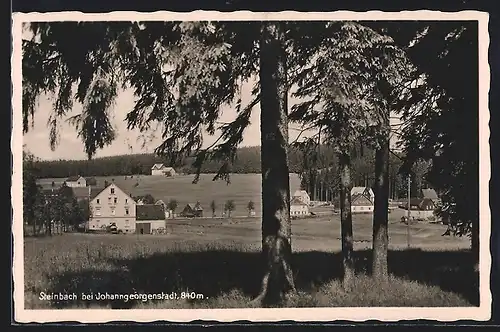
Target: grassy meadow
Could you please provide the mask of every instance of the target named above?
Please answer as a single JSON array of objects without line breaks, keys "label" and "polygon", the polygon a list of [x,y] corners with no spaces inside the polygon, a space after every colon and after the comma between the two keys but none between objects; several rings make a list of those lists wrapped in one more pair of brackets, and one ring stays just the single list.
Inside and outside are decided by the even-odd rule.
[{"label": "grassy meadow", "polygon": [[[194,175],[179,175],[175,177],[152,176],[148,175],[122,176],[96,177],[98,187],[103,187],[106,180],[110,182],[114,179],[115,183],[126,192],[135,196],[150,194],[156,199],[162,199],[165,203],[172,199],[177,199],[179,206],[176,212],[180,212],[186,204],[200,202],[207,216],[211,216],[210,203],[214,199],[218,207],[216,213],[220,216],[225,202],[230,199],[234,200],[235,205],[235,209],[232,214],[235,216],[244,216],[248,215],[247,206],[251,199],[255,204],[255,211],[258,216],[261,210],[261,178],[260,174],[235,174],[231,176],[231,183],[228,184],[224,181],[212,181],[214,174],[202,174],[198,183],[193,185]],[[64,182],[65,178],[50,178],[40,180],[40,184],[45,188],[49,188],[53,180],[57,187]],[[292,193],[300,188],[300,180],[296,174],[290,174],[290,189]]]},{"label": "grassy meadow", "polygon": [[[65,234],[52,238],[24,238],[25,307],[29,309],[60,308],[216,308],[249,307],[249,301],[258,293],[263,270],[260,264],[260,218],[206,219],[193,220],[169,220],[170,235]],[[406,226],[398,222],[402,211],[391,212],[389,258],[390,282],[387,286],[376,284],[370,279],[371,215],[354,215],[354,227],[355,257],[357,276],[354,288],[348,294],[341,286],[340,222],[336,215],[310,219],[294,220],[292,226],[293,268],[299,293],[286,299],[283,305],[288,307],[349,306],[475,306],[479,304],[478,274],[474,273],[468,238],[441,237],[445,229],[441,224],[417,224],[411,226],[411,249],[406,249]],[[81,293],[150,294],[165,293],[190,294],[188,299],[135,301],[113,300],[82,300]],[[76,293],[79,298],[73,301],[45,301],[39,299],[40,293]]]}]

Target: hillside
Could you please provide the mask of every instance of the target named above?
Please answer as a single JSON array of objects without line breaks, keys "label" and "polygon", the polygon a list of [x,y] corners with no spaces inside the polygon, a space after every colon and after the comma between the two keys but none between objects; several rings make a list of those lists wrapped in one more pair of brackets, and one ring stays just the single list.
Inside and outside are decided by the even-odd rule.
[{"label": "hillside", "polygon": [[[135,175],[149,175],[151,166],[156,163],[167,163],[160,157],[150,154],[132,154],[98,158],[92,160],[68,160],[46,161],[40,160],[36,162],[37,178],[65,178],[76,175],[101,177]],[[328,168],[327,172],[322,173],[315,185],[309,181],[307,177],[302,177],[301,186],[305,188],[310,192],[320,191],[323,186],[330,188],[334,191],[338,188],[337,159],[334,151],[331,147],[322,146],[317,168]],[[352,172],[353,186],[373,186],[374,178],[374,152],[367,148],[362,155],[353,159]],[[260,173],[260,146],[238,148],[237,157],[231,169],[232,174],[251,174]],[[390,196],[393,198],[406,196],[406,182],[398,172],[402,161],[391,153],[390,160]],[[304,159],[302,152],[295,148],[290,148],[289,155],[289,169],[290,173],[302,174],[304,167],[303,163]],[[192,174],[196,171],[192,164],[193,160],[188,158],[181,165],[174,165],[178,173],[185,174]],[[201,174],[213,174],[219,170],[220,163],[209,161],[204,164],[201,170]],[[425,185],[424,172],[412,179],[412,192],[416,192]]]}]

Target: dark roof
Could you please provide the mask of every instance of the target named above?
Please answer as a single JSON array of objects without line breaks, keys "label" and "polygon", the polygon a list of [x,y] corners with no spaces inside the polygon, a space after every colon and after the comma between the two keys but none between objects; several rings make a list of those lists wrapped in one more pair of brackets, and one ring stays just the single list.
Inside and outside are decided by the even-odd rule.
[{"label": "dark roof", "polygon": [[195,211],[195,210],[202,211],[203,209],[201,205],[197,203],[196,204],[194,203],[188,203],[187,206],[188,207],[192,210]]},{"label": "dark roof", "polygon": [[422,195],[424,198],[428,198],[433,200],[437,200],[438,198],[438,196],[435,190],[433,189],[429,189],[430,188],[426,189],[422,189]]},{"label": "dark roof", "polygon": [[424,207],[427,206],[433,206],[434,204],[433,200],[429,198],[410,198],[410,202],[411,206],[417,206],[419,210],[424,210]]},{"label": "dark roof", "polygon": [[165,214],[163,206],[159,205],[151,204],[145,204],[143,205],[137,205],[136,208],[136,220],[165,220]]},{"label": "dark roof", "polygon": [[364,193],[360,193],[352,195],[351,199],[351,203],[360,198],[360,197],[364,197],[366,199],[372,204],[374,204],[374,203],[371,198],[367,192],[362,192]]},{"label": "dark roof", "polygon": [[106,188],[88,187],[73,187],[71,188],[73,192],[73,193],[76,198],[88,198],[89,194],[89,188],[91,188],[90,191],[90,199],[91,199],[95,198],[98,194],[104,190]]}]

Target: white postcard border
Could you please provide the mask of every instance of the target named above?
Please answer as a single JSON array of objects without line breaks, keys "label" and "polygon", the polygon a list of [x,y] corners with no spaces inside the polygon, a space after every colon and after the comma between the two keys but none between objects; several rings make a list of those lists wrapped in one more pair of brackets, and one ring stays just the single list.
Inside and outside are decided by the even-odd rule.
[{"label": "white postcard border", "polygon": [[[272,322],[288,320],[297,321],[361,321],[370,320],[393,321],[423,319],[441,321],[472,320],[482,321],[490,319],[491,311],[490,273],[491,259],[489,246],[491,229],[491,218],[489,204],[489,188],[490,174],[488,93],[490,84],[490,71],[488,61],[488,50],[489,44],[488,23],[489,15],[483,12],[473,11],[447,12],[422,10],[418,11],[385,12],[379,11],[356,12],[350,11],[326,12],[297,12],[291,11],[262,13],[246,11],[231,12],[199,11],[180,13],[161,11],[151,13],[131,12],[88,13],[76,12],[32,13],[14,13],[12,17],[13,50],[12,54],[13,122],[11,144],[13,159],[11,196],[12,195],[13,218],[12,229],[14,240],[14,258],[13,263],[15,320],[19,323],[76,321],[84,323],[100,323],[118,321],[152,322],[156,321],[187,322],[195,320],[205,320],[225,322],[244,321],[263,321]],[[480,194],[480,307],[446,308],[306,308],[261,309],[145,309],[141,310],[131,309],[125,310],[91,309],[87,310],[67,309],[43,310],[28,310],[24,308],[24,283],[22,183],[22,110],[21,39],[23,22],[46,21],[153,21],[157,20],[229,21],[242,20],[439,20],[478,20],[479,50],[479,104]]]}]

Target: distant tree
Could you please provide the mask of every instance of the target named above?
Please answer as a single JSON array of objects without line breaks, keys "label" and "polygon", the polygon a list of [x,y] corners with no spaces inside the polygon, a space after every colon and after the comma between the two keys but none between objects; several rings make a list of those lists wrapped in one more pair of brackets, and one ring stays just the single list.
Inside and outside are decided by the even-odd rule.
[{"label": "distant tree", "polygon": [[51,183],[51,187],[54,188],[55,187],[55,183],[53,180]]},{"label": "distant tree", "polygon": [[216,204],[215,200],[212,200],[210,206],[212,213],[212,217],[215,217],[216,215]]},{"label": "distant tree", "polygon": [[250,215],[253,210],[254,212],[255,207],[255,203],[254,202],[250,200],[247,205],[247,207],[249,214]]},{"label": "distant tree", "polygon": [[152,195],[148,193],[148,194],[145,195],[141,197],[144,204],[155,204],[156,200]]},{"label": "distant tree", "polygon": [[106,179],[104,182],[104,187],[108,187],[109,185],[109,183]]},{"label": "distant tree", "polygon": [[233,212],[235,208],[235,204],[233,200],[227,200],[225,204],[225,212],[226,210],[229,218],[231,217],[232,210]]},{"label": "distant tree", "polygon": [[170,211],[172,211],[172,218],[174,214],[175,216],[175,210],[177,209],[178,205],[178,203],[176,199],[170,199],[168,203],[167,204],[167,209]]}]

